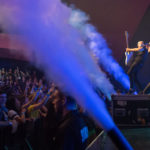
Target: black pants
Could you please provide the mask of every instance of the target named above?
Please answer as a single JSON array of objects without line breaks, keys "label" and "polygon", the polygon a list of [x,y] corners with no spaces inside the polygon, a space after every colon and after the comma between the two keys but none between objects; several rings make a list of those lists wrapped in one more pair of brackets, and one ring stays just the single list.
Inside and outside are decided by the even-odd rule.
[{"label": "black pants", "polygon": [[143,65],[139,63],[135,62],[133,62],[130,67],[127,73],[129,75],[130,81],[130,89],[141,91],[142,91],[142,86],[139,81],[137,76],[140,69],[141,69]]}]

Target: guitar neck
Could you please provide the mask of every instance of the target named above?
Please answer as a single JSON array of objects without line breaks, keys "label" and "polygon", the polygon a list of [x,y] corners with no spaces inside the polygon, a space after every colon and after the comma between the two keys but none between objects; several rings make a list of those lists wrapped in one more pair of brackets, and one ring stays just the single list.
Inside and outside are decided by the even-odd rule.
[{"label": "guitar neck", "polygon": [[126,47],[129,48],[128,36],[128,32],[126,31],[125,30],[125,35],[126,43]]}]

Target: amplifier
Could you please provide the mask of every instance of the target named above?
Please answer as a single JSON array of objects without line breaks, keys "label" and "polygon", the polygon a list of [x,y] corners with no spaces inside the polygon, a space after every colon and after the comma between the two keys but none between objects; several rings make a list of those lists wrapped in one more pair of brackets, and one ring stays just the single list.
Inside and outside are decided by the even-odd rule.
[{"label": "amplifier", "polygon": [[119,126],[150,126],[150,95],[113,95],[112,98],[112,116],[115,123]]}]

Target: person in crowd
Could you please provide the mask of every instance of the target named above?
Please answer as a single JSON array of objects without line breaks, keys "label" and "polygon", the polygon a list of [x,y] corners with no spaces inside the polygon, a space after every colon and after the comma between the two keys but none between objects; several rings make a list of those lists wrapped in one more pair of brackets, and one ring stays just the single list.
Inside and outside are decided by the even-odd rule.
[{"label": "person in crowd", "polygon": [[55,135],[54,134],[53,141],[54,142],[53,149],[56,150],[84,150],[86,146],[86,142],[88,138],[88,128],[84,120],[78,111],[76,102],[75,101],[72,97],[67,97],[62,93],[59,91],[53,101],[54,109],[57,114],[59,114],[60,118],[61,118],[59,123],[58,124]]}]

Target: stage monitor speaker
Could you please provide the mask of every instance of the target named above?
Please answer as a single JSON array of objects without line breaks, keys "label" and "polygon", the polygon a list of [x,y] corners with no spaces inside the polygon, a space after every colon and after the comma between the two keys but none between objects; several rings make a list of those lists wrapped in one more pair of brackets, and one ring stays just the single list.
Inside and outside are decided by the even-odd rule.
[{"label": "stage monitor speaker", "polygon": [[150,126],[150,95],[113,95],[112,98],[112,116],[115,123],[119,126],[127,126],[125,127],[134,126]]}]

